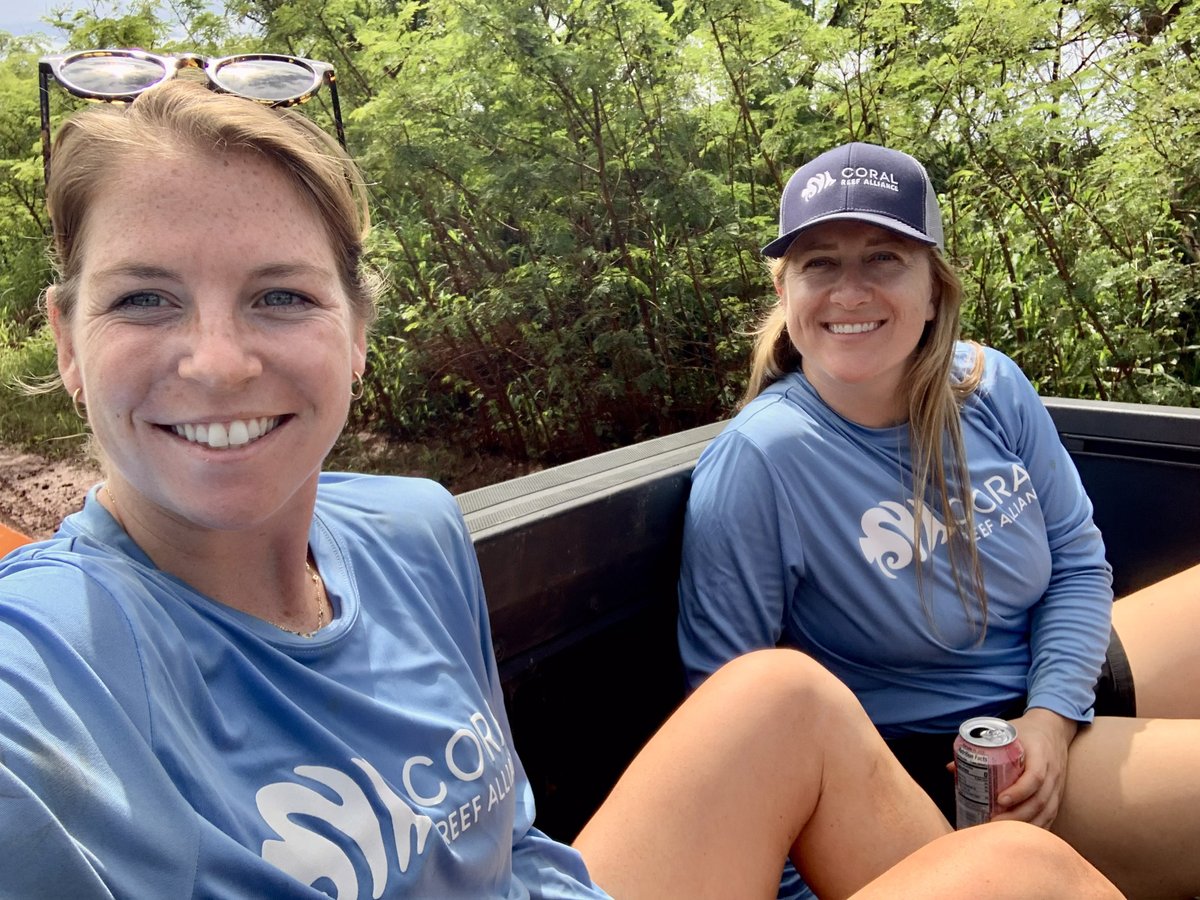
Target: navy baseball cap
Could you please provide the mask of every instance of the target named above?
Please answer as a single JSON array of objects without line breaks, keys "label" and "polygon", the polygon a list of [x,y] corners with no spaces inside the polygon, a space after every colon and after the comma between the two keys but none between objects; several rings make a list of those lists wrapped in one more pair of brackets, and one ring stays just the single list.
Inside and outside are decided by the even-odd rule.
[{"label": "navy baseball cap", "polygon": [[775,258],[782,257],[798,234],[809,227],[828,221],[845,220],[861,221],[880,226],[922,243],[943,249],[944,240],[940,209],[932,184],[924,167],[909,154],[866,143],[856,142],[839,146],[820,155],[797,170],[785,185],[780,204],[780,236],[762,248],[763,255]]}]

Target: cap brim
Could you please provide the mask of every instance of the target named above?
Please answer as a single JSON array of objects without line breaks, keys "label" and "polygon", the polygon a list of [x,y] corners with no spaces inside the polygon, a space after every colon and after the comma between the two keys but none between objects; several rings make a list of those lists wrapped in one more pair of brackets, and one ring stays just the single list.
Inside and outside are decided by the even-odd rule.
[{"label": "cap brim", "polygon": [[774,240],[761,248],[762,255],[773,258],[780,258],[785,254],[795,238],[805,231],[820,224],[833,221],[860,221],[878,226],[928,246],[941,247],[938,241],[891,217],[872,213],[853,211],[840,211],[816,218]]}]

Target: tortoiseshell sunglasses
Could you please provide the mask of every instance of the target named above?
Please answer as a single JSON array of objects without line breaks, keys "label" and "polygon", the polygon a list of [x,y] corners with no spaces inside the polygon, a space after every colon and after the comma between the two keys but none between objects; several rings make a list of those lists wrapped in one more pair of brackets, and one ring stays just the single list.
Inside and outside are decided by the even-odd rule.
[{"label": "tortoiseshell sunglasses", "polygon": [[41,133],[45,179],[49,183],[50,138],[49,79],[53,79],[73,95],[86,99],[110,102],[126,102],[184,70],[197,70],[206,76],[210,88],[275,107],[286,107],[305,102],[317,93],[323,85],[329,84],[334,123],[340,145],[346,146],[334,69],[331,64],[289,55],[256,53],[209,59],[196,54],[161,56],[134,49],[102,49],[43,57],[39,62],[39,83],[41,114]]}]

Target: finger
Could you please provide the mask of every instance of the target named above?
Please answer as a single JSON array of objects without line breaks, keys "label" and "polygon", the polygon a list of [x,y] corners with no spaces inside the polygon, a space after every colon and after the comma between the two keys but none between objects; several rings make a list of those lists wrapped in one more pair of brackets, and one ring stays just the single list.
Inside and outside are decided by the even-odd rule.
[{"label": "finger", "polygon": [[1003,790],[997,798],[997,802],[1002,808],[1009,809],[1025,802],[1036,795],[1044,783],[1044,779],[1041,774],[1032,772],[1027,770],[1011,785]]},{"label": "finger", "polygon": [[1009,818],[1024,821],[1048,829],[1056,819],[1061,799],[1061,793],[1052,782],[1046,781],[1037,792],[1026,800],[1007,808],[998,807],[994,819]]},{"label": "finger", "polygon": [[1045,797],[1038,793],[1034,794],[1023,801],[1008,807],[997,806],[992,821],[1009,820],[1020,821],[1040,825],[1045,817]]}]

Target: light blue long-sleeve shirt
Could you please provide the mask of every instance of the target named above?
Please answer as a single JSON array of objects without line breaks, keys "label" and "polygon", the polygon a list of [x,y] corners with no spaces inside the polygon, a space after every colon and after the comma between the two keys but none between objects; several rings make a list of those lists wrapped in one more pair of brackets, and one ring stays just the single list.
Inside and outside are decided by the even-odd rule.
[{"label": "light blue long-sleeve shirt", "polygon": [[601,898],[577,853],[535,829],[532,791],[513,747],[491,644],[482,586],[469,535],[453,498],[432,482],[367,476],[322,475],[309,542],[338,615],[313,638],[299,637],[205,597],[155,566],[93,497],[50,541],[23,547],[0,561],[0,846],[0,897],[253,898],[471,898]]},{"label": "light blue long-sleeve shirt", "polygon": [[[952,732],[969,716],[996,713],[1020,697],[1076,721],[1091,721],[1094,685],[1109,641],[1111,616],[1111,572],[1080,478],[1037,394],[1015,364],[1001,353],[986,348],[982,385],[966,400],[961,417],[970,473],[975,531],[988,600],[988,624],[984,641],[952,582],[942,521],[927,515],[920,548],[914,546],[908,427],[868,428],[846,421],[824,403],[801,372],[791,373],[750,403],[706,449],[696,467],[686,517],[681,575],[679,637],[684,663],[694,685],[735,655],[782,642],[808,652],[851,687],[885,738],[915,732]],[[956,372],[968,366],[972,350],[965,343],[956,350]],[[914,569],[922,553],[932,558],[923,571],[923,598]]]}]

